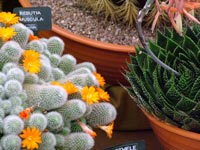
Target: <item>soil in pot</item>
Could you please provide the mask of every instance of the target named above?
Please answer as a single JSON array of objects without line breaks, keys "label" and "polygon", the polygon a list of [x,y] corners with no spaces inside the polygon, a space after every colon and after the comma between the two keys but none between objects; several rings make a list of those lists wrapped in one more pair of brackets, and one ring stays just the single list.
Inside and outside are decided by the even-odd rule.
[{"label": "soil in pot", "polygon": [[[57,25],[73,33],[85,36],[86,37],[100,41],[110,43],[122,45],[128,45],[132,46],[138,44],[139,42],[138,36],[135,27],[131,27],[121,22],[116,23],[112,21],[107,21],[105,20],[105,16],[103,14],[95,15],[95,14],[91,12],[91,10],[83,8],[83,6],[77,1],[79,0],[58,0],[60,1],[50,0],[47,1],[43,0],[29,0],[33,7],[34,6],[48,6],[52,8],[53,22]],[[144,29],[144,32],[146,39],[150,39],[154,38],[155,35],[151,32],[149,28],[148,29]]]}]

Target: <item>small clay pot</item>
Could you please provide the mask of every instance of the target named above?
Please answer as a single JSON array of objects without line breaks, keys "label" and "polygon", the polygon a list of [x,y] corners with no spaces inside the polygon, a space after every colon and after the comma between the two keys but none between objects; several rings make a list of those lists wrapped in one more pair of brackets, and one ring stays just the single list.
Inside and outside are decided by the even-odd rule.
[{"label": "small clay pot", "polygon": [[150,122],[150,124],[155,134],[158,138],[160,142],[163,147],[163,150],[200,150],[200,134],[184,130],[175,126],[171,125],[161,121],[144,111],[143,111],[145,115],[146,115]]}]

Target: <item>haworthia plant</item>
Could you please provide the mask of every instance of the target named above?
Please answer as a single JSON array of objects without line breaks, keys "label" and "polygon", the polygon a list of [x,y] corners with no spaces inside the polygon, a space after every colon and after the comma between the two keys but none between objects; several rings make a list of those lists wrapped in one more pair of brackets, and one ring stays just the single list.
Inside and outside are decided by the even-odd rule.
[{"label": "haworthia plant", "polygon": [[131,84],[131,88],[127,89],[131,96],[137,96],[139,99],[134,99],[139,106],[146,111],[152,114],[158,118],[182,128],[188,130],[196,132],[200,132],[200,105],[199,101],[200,95],[200,37],[200,27],[196,25],[192,26],[193,27],[188,27],[184,32],[183,36],[179,36],[175,31],[171,31],[166,28],[164,32],[158,31],[157,36],[156,42],[152,41],[149,41],[149,46],[153,53],[161,60],[166,64],[177,71],[180,75],[176,75],[172,72],[166,70],[152,60],[152,59],[146,52],[143,48],[139,47],[137,49],[136,56],[130,56],[131,62],[127,64],[129,68],[125,75],[127,79]]}]

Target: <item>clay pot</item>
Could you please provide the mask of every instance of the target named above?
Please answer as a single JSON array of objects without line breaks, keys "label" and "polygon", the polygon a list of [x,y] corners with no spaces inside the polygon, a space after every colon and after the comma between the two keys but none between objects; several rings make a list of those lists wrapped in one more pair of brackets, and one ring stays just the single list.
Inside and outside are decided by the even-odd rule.
[{"label": "clay pot", "polygon": [[[77,59],[78,63],[85,61],[93,62],[97,69],[97,72],[101,74],[105,79],[107,83],[114,85],[118,85],[120,83],[124,85],[129,85],[129,84],[123,75],[124,71],[127,67],[126,63],[129,61],[129,53],[134,54],[135,50],[133,46],[126,46],[114,44],[106,43],[87,38],[79,35],[77,35],[62,28],[54,24],[53,23],[52,30],[53,31],[43,31],[39,33],[39,36],[49,38],[47,37],[54,36],[58,36],[62,38],[64,40],[65,44],[65,49],[64,53],[68,53],[71,54]],[[31,7],[29,0],[19,0],[20,4],[24,7]]]},{"label": "clay pot", "polygon": [[143,111],[144,113],[150,121],[151,126],[155,134],[158,138],[164,149],[165,150],[200,150],[200,134],[199,134],[181,129],[179,128],[161,121],[155,118],[144,111]]}]

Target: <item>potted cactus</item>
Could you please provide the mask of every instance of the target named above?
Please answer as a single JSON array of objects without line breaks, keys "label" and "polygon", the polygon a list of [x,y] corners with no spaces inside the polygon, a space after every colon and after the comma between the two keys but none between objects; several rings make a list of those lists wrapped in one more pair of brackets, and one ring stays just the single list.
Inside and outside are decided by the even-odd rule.
[{"label": "potted cactus", "polygon": [[[200,88],[199,79],[199,60],[200,44],[199,36],[200,30],[199,21],[188,15],[191,18],[198,24],[189,25],[181,32],[177,25],[178,21],[171,20],[175,28],[174,30],[166,28],[164,32],[157,31],[157,41],[149,41],[148,46],[144,40],[141,29],[141,24],[144,14],[148,12],[148,8],[154,1],[149,0],[141,12],[138,16],[139,19],[138,24],[138,29],[144,48],[140,47],[136,48],[136,57],[131,56],[131,63],[128,64],[129,71],[125,75],[132,87],[128,89],[130,96],[137,96],[139,99],[134,99],[138,105],[143,111],[150,121],[155,133],[163,146],[165,150],[198,150],[200,145],[200,138],[199,131],[200,133],[199,102],[199,86]],[[188,6],[196,6],[191,8],[199,7],[199,2],[177,1],[178,2],[169,1],[169,5],[165,4],[168,8],[170,14],[179,13],[185,11],[184,14],[187,14],[190,10]],[[179,9],[182,11],[178,11],[178,6],[183,6]],[[166,8],[161,5],[160,9]],[[172,13],[171,10],[177,10]]]},{"label": "potted cactus", "polygon": [[[102,42],[91,39],[77,34],[75,34],[53,23],[52,30],[50,31],[43,31],[38,34],[42,37],[45,37],[58,36],[62,38],[66,45],[64,53],[66,52],[71,54],[76,57],[78,62],[89,61],[95,64],[99,71],[105,78],[108,84],[118,85],[119,83],[128,84],[127,82],[121,74],[122,68],[126,66],[125,62],[129,59],[128,56],[129,53],[134,53],[134,47],[132,46],[120,45]],[[19,0],[20,4],[24,7],[32,7],[29,0]],[[107,69],[104,68],[106,67]]]},{"label": "potted cactus", "polygon": [[[59,35],[64,41],[67,45],[65,51],[75,56],[79,62],[86,61],[93,62],[98,69],[101,74],[105,77],[107,83],[114,85],[119,85],[119,83],[125,85],[129,85],[121,73],[126,69],[126,61],[129,61],[129,56],[128,58],[129,53],[135,54],[134,44],[131,44],[131,46],[115,44],[99,41],[83,36],[73,33],[54,22],[53,25],[52,31],[44,31],[40,32],[41,37],[48,37],[54,35]],[[77,0],[83,9],[88,9],[93,14],[104,14],[105,18],[111,20],[115,23],[120,22],[124,22],[124,24],[127,24],[127,28],[132,27],[134,28],[135,21],[139,10],[144,4],[144,0],[101,0]],[[153,5],[151,13],[146,19],[146,25],[150,25],[154,18],[156,7]],[[20,4],[24,7],[32,7],[30,0],[19,0]],[[166,18],[165,15],[161,18]],[[131,39],[129,43],[133,42]],[[166,19],[162,22],[166,22]]]},{"label": "potted cactus", "polygon": [[78,149],[85,150],[92,149],[94,142],[94,138],[96,135],[92,128],[99,128],[107,132],[110,138],[112,135],[113,122],[116,117],[116,110],[113,105],[109,103],[109,94],[102,89],[105,83],[104,79],[100,74],[96,72],[96,68],[93,63],[87,62],[77,63],[76,59],[73,55],[67,54],[62,55],[64,48],[64,43],[62,39],[58,37],[42,38],[35,37],[32,31],[22,24],[18,22],[19,18],[15,14],[0,12],[0,19],[1,24],[0,31],[0,117],[0,149],[10,150],[14,150],[26,149],[31,150],[36,149],[43,150],[50,149],[69,150]]}]

